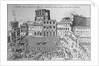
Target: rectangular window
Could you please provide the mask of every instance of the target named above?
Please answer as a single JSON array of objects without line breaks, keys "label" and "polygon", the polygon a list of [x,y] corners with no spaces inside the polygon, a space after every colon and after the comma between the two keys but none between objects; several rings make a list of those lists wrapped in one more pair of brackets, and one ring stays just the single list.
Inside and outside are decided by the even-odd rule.
[{"label": "rectangular window", "polygon": [[55,29],[55,26],[52,27]]},{"label": "rectangular window", "polygon": [[36,36],[36,32],[34,32],[35,37]]},{"label": "rectangular window", "polygon": [[47,35],[48,37],[48,33],[47,31]]},{"label": "rectangular window", "polygon": [[55,22],[52,23],[55,24]]},{"label": "rectangular window", "polygon": [[48,21],[47,24],[49,23]]},{"label": "rectangular window", "polygon": [[40,31],[40,35],[41,37],[41,33]]},{"label": "rectangular window", "polygon": [[55,36],[55,32],[53,32],[53,38]]},{"label": "rectangular window", "polygon": [[45,26],[42,27],[45,28]]},{"label": "rectangular window", "polygon": [[45,33],[44,31],[44,35],[45,37]]},{"label": "rectangular window", "polygon": [[49,27],[52,28],[52,26]]},{"label": "rectangular window", "polygon": [[50,23],[51,25],[51,22]]},{"label": "rectangular window", "polygon": [[44,25],[46,23],[44,20]]},{"label": "rectangular window", "polygon": [[50,32],[50,37],[51,35],[51,30]]}]

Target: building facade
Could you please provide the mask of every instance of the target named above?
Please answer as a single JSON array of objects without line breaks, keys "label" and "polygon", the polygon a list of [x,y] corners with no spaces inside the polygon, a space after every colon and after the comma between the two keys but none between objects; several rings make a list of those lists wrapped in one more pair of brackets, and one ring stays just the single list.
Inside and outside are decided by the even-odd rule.
[{"label": "building facade", "polygon": [[43,23],[43,36],[46,37],[55,37],[56,35],[56,20],[44,20]]},{"label": "building facade", "polygon": [[24,24],[20,25],[20,35],[23,36],[27,36],[28,34],[28,25],[26,23],[22,23]]},{"label": "building facade", "polygon": [[73,25],[73,30],[74,34],[78,36],[78,38],[79,42],[84,43],[90,43],[91,39],[91,35],[90,22],[90,18],[81,16],[79,15],[73,15],[73,23],[72,27]]},{"label": "building facade", "polygon": [[91,32],[89,31],[91,31],[89,27],[81,26],[75,26],[74,29],[75,27],[74,31],[75,35],[77,35],[81,37],[90,37],[91,36]]},{"label": "building facade", "polygon": [[33,23],[28,25],[29,27],[29,35],[33,36],[34,37],[43,37],[43,31],[42,33],[43,27],[42,22],[38,22],[37,21],[33,22]]},{"label": "building facade", "polygon": [[85,42],[86,43],[90,43],[91,39],[91,32],[90,27],[80,26],[75,26],[75,30],[74,31],[75,35],[79,36],[79,39],[78,40],[83,43]]},{"label": "building facade", "polygon": [[8,42],[17,42],[20,38],[20,29],[18,25],[20,23],[17,21],[12,21],[10,22],[11,28],[12,29],[8,31]]},{"label": "building facade", "polygon": [[29,24],[29,35],[31,35],[35,37],[55,37],[56,35],[56,20],[51,20],[50,17],[50,10],[42,9],[38,9],[40,10],[36,10],[35,13],[36,13],[35,20],[33,23],[34,24]]},{"label": "building facade", "polygon": [[70,18],[66,19],[68,18],[63,18],[62,21],[58,22],[57,25],[57,36],[61,36],[61,38],[65,36],[65,35],[69,35],[71,31],[71,27],[70,22],[71,22]]}]

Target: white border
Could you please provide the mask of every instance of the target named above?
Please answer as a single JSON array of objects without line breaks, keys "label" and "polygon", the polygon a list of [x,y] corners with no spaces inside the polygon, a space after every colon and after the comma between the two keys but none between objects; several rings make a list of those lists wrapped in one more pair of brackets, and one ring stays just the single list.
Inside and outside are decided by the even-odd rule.
[{"label": "white border", "polygon": [[[98,20],[97,22],[98,18],[98,14],[97,16],[98,11],[96,7],[92,5],[94,4],[93,3],[88,1],[1,1],[1,44],[0,42],[1,46],[1,64],[4,65],[97,65],[99,64],[98,61],[99,63],[98,57],[99,59],[98,54],[98,47],[99,49],[98,42]],[[7,61],[7,4],[91,4],[91,61]]]}]

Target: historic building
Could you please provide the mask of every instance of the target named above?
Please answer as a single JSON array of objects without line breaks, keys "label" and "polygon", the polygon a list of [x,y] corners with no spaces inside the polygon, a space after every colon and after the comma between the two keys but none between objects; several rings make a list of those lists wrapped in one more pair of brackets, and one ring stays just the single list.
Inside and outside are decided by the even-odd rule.
[{"label": "historic building", "polygon": [[24,24],[20,25],[20,35],[23,36],[27,36],[28,34],[28,24],[26,23],[22,23]]},{"label": "historic building", "polygon": [[91,39],[91,35],[90,22],[90,18],[85,17],[77,15],[73,15],[73,26],[72,24],[73,28],[73,31],[75,34],[76,35],[79,37],[78,40],[83,43],[85,42],[86,43],[90,43]]},{"label": "historic building", "polygon": [[43,36],[46,37],[55,37],[56,35],[56,20],[44,20],[43,23]]},{"label": "historic building", "polygon": [[41,23],[34,22],[31,24],[29,24],[29,35],[36,37],[43,37],[43,31],[42,33],[43,27]]},{"label": "historic building", "polygon": [[36,10],[35,13],[36,13],[35,18],[35,22],[34,20],[32,24],[29,24],[29,35],[31,35],[35,37],[55,37],[56,35],[56,20],[51,20],[50,17],[50,10],[42,9],[38,9],[40,10]]},{"label": "historic building", "polygon": [[75,35],[79,36],[79,41],[83,43],[83,42],[90,43],[91,39],[90,36],[91,38],[91,32],[90,27],[80,26],[75,26],[75,30],[74,31]]},{"label": "historic building", "polygon": [[65,35],[69,35],[71,31],[71,21],[69,17],[66,17],[61,20],[63,21],[58,22],[57,25],[57,36],[61,36],[61,38],[65,36]]},{"label": "historic building", "polygon": [[10,22],[11,28],[12,29],[8,31],[8,42],[15,42],[19,40],[20,38],[20,28],[18,26],[19,22],[17,21],[12,21]]},{"label": "historic building", "polygon": [[43,27],[41,35],[42,33],[43,37],[55,37],[56,35],[56,20],[51,20],[50,17],[50,10],[42,9],[34,11],[36,12],[36,18],[35,16],[36,23],[37,21],[40,25],[41,23]]},{"label": "historic building", "polygon": [[36,18],[35,16],[35,21],[38,20],[50,20],[50,10],[42,9],[40,9],[38,10],[35,11],[36,16],[35,14]]},{"label": "historic building", "polygon": [[90,37],[91,31],[90,33],[90,28],[89,27],[81,26],[77,26],[73,29],[76,29],[74,31],[75,35],[77,35],[81,37]]}]

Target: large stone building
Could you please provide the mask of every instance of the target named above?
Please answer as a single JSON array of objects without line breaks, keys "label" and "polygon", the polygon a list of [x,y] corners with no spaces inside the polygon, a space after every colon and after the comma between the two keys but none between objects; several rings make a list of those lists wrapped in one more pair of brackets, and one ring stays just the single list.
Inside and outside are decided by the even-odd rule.
[{"label": "large stone building", "polygon": [[90,31],[90,27],[80,26],[75,26],[74,28],[75,30],[74,31],[75,35],[77,35],[81,37],[90,37],[91,33]]},{"label": "large stone building", "polygon": [[91,35],[91,32],[90,27],[82,26],[75,26],[75,30],[74,31],[75,35],[76,35],[80,38],[78,40],[83,43],[85,42],[86,43],[90,43],[91,41],[91,37],[90,39]]},{"label": "large stone building", "polygon": [[19,40],[20,38],[20,28],[18,26],[19,22],[17,21],[12,21],[10,22],[11,26],[11,30],[8,31],[8,42],[15,42]]},{"label": "large stone building", "polygon": [[73,15],[73,26],[72,24],[73,28],[73,31],[75,34],[76,35],[79,37],[78,40],[83,43],[90,43],[91,39],[91,35],[90,22],[90,18],[85,17],[77,15]]},{"label": "large stone building", "polygon": [[51,20],[50,17],[50,10],[42,9],[38,9],[40,10],[36,10],[35,13],[36,13],[35,20],[32,24],[29,24],[29,35],[31,35],[35,37],[55,37],[56,35],[56,20]]},{"label": "large stone building", "polygon": [[56,20],[44,20],[43,25],[43,36],[46,37],[55,37],[56,35]]},{"label": "large stone building", "polygon": [[29,24],[29,35],[33,36],[34,37],[42,37],[43,35],[43,31],[42,33],[43,27],[41,23],[34,22],[31,24]]},{"label": "large stone building", "polygon": [[70,25],[71,21],[70,18],[66,17],[61,20],[63,21],[58,22],[57,25],[57,36],[60,36],[61,38],[65,36],[65,35],[69,35],[71,31],[71,23]]}]

